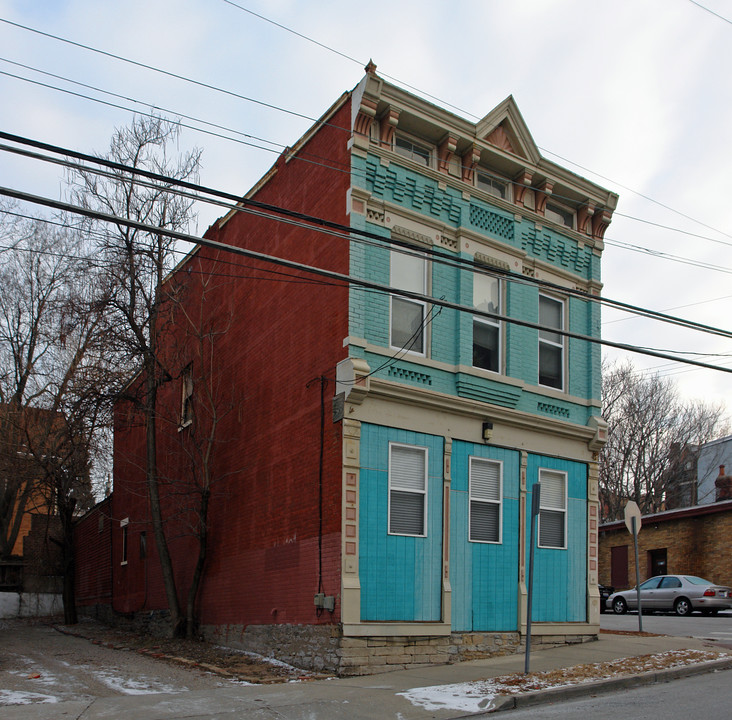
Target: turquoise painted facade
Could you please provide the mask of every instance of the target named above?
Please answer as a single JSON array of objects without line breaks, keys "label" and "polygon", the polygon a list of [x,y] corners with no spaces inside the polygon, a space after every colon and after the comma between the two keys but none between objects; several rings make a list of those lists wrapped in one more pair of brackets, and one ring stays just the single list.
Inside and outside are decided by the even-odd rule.
[{"label": "turquoise painted facade", "polygon": [[[357,520],[346,524],[345,556],[356,547],[358,563],[345,563],[344,598],[350,628],[366,623],[374,634],[517,633],[526,628],[527,564],[532,490],[543,473],[548,501],[562,504],[543,508],[545,546],[537,547],[532,620],[551,634],[592,633],[598,626],[596,453],[604,441],[600,405],[600,346],[581,338],[553,334],[539,310],[560,307],[561,330],[588,338],[600,338],[600,311],[590,296],[599,293],[602,238],[617,197],[541,158],[511,98],[477,124],[467,123],[369,75],[359,91],[352,150],[351,227],[371,233],[369,240],[353,235],[350,246],[350,274],[394,289],[395,240],[425,258],[424,292],[411,302],[424,305],[422,329],[424,341],[418,352],[394,344],[393,294],[350,286],[348,356],[356,369],[354,391],[346,401],[346,417],[359,450],[347,452],[343,470],[358,488],[354,509]],[[499,279],[498,339],[490,349],[498,367],[476,367],[477,333],[473,308],[476,271]],[[428,471],[423,496],[420,473],[389,459],[394,444],[428,453]],[[414,513],[415,530],[402,530],[401,513]],[[558,376],[547,375],[547,357],[557,357]],[[497,180],[498,188],[476,180],[480,171]],[[441,307],[430,299],[441,299],[460,308]]]}]

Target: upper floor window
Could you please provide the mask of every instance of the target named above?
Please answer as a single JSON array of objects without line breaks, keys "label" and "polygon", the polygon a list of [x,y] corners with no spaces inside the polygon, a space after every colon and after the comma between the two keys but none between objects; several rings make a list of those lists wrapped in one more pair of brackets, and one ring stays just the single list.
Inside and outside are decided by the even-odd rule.
[{"label": "upper floor window", "polygon": [[[425,354],[425,322],[426,306],[425,302],[393,295],[391,301],[390,345],[396,348],[404,349],[421,354]],[[392,250],[391,257],[390,284],[394,288],[426,295],[426,258],[418,254],[409,254]]]},{"label": "upper floor window", "polygon": [[389,534],[420,536],[426,536],[427,470],[428,455],[427,448],[389,443],[389,511],[388,530]]},{"label": "upper floor window", "polygon": [[552,329],[562,331],[564,327],[564,303],[560,300],[544,295],[539,295],[539,323],[544,329],[539,331],[539,363],[539,384],[563,390],[564,384],[564,347],[563,336]]},{"label": "upper floor window", "polygon": [[547,203],[545,210],[545,217],[552,221],[570,228],[574,228],[574,213],[570,210],[562,206],[552,203]]},{"label": "upper floor window", "polygon": [[539,469],[539,480],[541,484],[540,511],[539,516],[539,547],[566,549],[566,520],[567,498],[567,473],[545,469]]},{"label": "upper floor window", "polygon": [[501,462],[471,457],[469,475],[469,541],[478,542],[501,543],[502,469]]},{"label": "upper floor window", "polygon": [[508,183],[502,181],[488,174],[477,172],[476,175],[476,183],[477,187],[496,197],[503,199],[508,199]]},{"label": "upper floor window", "polygon": [[[499,321],[481,317],[473,317],[473,366],[496,372],[500,372],[501,325]],[[483,274],[473,273],[473,305],[478,310],[491,313],[500,314],[501,309],[500,298],[500,279]]]},{"label": "upper floor window", "polygon": [[184,369],[181,378],[181,408],[180,423],[179,427],[183,428],[189,425],[193,422],[193,375],[192,364],[188,364]]},{"label": "upper floor window", "polygon": [[394,149],[397,153],[418,163],[428,167],[431,165],[431,151],[428,146],[415,142],[408,138],[397,134],[394,141]]}]

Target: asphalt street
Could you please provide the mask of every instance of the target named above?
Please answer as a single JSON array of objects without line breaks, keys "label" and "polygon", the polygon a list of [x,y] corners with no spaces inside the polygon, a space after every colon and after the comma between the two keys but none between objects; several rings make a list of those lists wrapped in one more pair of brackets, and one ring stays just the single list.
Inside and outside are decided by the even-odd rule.
[{"label": "asphalt street", "polygon": [[688,678],[678,679],[668,683],[662,683],[576,700],[562,701],[535,707],[511,711],[506,720],[551,720],[558,717],[564,720],[649,720],[688,720],[692,718],[729,718],[732,705],[732,671],[725,670]]},{"label": "asphalt street", "polygon": [[[704,616],[698,613],[683,617],[672,614],[655,613],[651,614],[644,613],[642,619],[643,631],[679,637],[691,637],[711,640],[732,648],[732,611],[724,611],[715,616]],[[600,622],[601,629],[619,631],[638,632],[639,626],[637,611],[621,615],[609,613],[602,614]]]}]

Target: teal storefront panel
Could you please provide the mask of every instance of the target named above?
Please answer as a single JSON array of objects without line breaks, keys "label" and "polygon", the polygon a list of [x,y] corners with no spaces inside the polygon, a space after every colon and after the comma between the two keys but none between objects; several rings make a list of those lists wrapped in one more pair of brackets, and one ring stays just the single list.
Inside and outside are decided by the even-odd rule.
[{"label": "teal storefront panel", "polygon": [[[540,469],[554,470],[567,473],[566,547],[562,549],[536,547],[534,565],[534,586],[532,620],[536,622],[587,622],[587,464],[545,456],[529,454],[527,466],[527,507],[531,508],[531,492],[538,479]],[[527,553],[526,563],[528,572],[529,526],[527,521],[526,531]]]},{"label": "teal storefront panel", "polygon": [[[516,451],[458,441],[452,445],[450,511],[450,574],[452,593],[452,631],[515,631],[518,625],[519,493],[519,453]],[[502,468],[502,527],[500,543],[482,543],[469,541],[469,465],[471,456],[500,461]]]},{"label": "teal storefront panel", "polygon": [[[441,620],[442,521],[443,510],[442,503],[444,440],[439,437],[364,423],[361,427],[359,518],[359,565],[361,589],[361,621],[437,622]],[[389,463],[389,442],[428,448],[428,464],[426,537],[388,535]]]}]

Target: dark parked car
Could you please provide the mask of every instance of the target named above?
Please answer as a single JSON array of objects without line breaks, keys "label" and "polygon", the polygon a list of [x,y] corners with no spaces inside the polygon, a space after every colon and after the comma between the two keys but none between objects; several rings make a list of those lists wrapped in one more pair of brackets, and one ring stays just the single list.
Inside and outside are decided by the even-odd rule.
[{"label": "dark parked car", "polygon": [[[651,578],[640,584],[642,610],[672,610],[682,616],[691,614],[695,610],[707,614],[715,614],[720,610],[732,608],[732,588],[715,584],[699,577],[684,575],[662,575]],[[613,610],[616,614],[623,614],[629,609],[637,610],[637,592],[635,588],[611,594],[606,603],[606,607]]]},{"label": "dark parked car", "polygon": [[600,612],[602,613],[606,612],[607,608],[606,604],[607,600],[614,591],[614,588],[610,586],[599,585],[600,601]]}]

